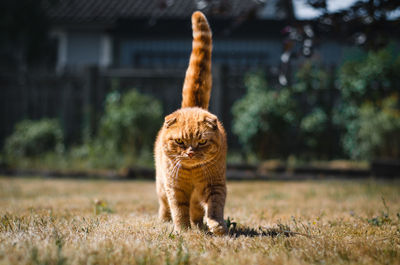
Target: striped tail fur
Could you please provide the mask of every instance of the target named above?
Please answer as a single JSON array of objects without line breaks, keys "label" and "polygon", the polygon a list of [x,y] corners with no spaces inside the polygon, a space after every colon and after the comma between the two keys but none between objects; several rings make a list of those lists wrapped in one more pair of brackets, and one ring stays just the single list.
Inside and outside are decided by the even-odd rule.
[{"label": "striped tail fur", "polygon": [[199,11],[195,11],[192,16],[192,26],[193,34],[192,51],[188,68],[186,74],[182,94],[182,108],[191,107],[199,107],[207,110],[208,108],[212,84],[211,63],[212,41],[212,34],[207,20],[203,13]]}]

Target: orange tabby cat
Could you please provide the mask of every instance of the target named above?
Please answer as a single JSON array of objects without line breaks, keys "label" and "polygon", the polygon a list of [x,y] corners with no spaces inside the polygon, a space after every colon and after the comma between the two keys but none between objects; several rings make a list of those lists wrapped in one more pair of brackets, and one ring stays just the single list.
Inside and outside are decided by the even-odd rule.
[{"label": "orange tabby cat", "polygon": [[212,34],[206,18],[202,13],[198,11],[192,14],[193,43],[189,66],[187,70],[183,88],[181,109],[165,117],[165,122],[158,135],[155,145],[156,183],[159,200],[159,216],[161,220],[168,221],[172,219],[176,231],[181,231],[188,228],[192,225],[202,227],[204,218],[211,232],[218,235],[225,234],[227,229],[223,219],[226,194],[226,183],[225,179],[227,143],[225,131],[216,116],[207,111],[210,96],[212,80],[211,73],[211,66]]}]

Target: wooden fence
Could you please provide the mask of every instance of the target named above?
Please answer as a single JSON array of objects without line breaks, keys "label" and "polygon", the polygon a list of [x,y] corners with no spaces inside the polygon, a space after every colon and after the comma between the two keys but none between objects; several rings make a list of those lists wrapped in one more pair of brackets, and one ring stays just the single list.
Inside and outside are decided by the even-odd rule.
[{"label": "wooden fence", "polygon": [[7,136],[11,134],[17,122],[24,119],[59,118],[61,122],[68,140],[69,141],[76,137],[79,137],[79,133],[82,123],[82,112],[85,99],[84,88],[85,84],[83,79],[79,77],[70,75],[60,76],[42,73],[43,74],[25,75],[23,77],[15,75],[1,75],[0,80],[1,93],[0,100],[0,143],[2,144]]},{"label": "wooden fence", "polygon": [[[81,142],[83,129],[88,128],[94,134],[103,111],[105,96],[113,89],[124,91],[134,88],[142,93],[149,94],[161,100],[163,105],[164,115],[172,112],[180,107],[182,85],[186,69],[114,69],[100,70],[95,67],[89,67],[78,72],[60,75],[53,73],[33,73],[22,75],[0,73],[0,85],[1,89],[0,104],[0,146],[2,146],[6,137],[11,134],[16,123],[24,119],[58,118],[62,124],[67,144]],[[210,110],[220,118],[229,132],[231,125],[231,106],[236,100],[244,95],[245,89],[243,82],[243,75],[249,69],[232,69],[223,66],[213,65],[213,87],[210,105]],[[230,133],[229,142],[236,142],[234,136]]]}]

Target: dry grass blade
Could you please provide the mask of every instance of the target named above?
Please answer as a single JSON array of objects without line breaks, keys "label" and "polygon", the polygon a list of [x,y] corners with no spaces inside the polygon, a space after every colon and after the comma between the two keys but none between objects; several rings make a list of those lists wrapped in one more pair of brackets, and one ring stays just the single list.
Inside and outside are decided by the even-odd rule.
[{"label": "dry grass blade", "polygon": [[158,205],[154,182],[124,182],[27,179],[0,178],[0,264],[154,264],[347,264],[400,264],[400,185],[398,181],[385,182],[381,181],[265,182],[238,182],[228,183],[228,195],[225,215],[229,234],[225,236],[210,236],[204,230],[195,228],[180,234],[173,233],[172,223],[160,223],[157,218]]}]

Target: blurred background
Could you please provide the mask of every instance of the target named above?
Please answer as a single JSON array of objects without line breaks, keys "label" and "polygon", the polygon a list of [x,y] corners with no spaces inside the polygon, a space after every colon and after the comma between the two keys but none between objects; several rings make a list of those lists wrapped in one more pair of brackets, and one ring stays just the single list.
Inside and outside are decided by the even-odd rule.
[{"label": "blurred background", "polygon": [[228,164],[269,173],[297,169],[351,170],[346,173],[400,175],[400,1],[388,0],[146,0],[2,0],[0,4],[0,151],[0,168],[4,171],[31,169],[69,172],[113,169],[123,173],[132,168],[153,168],[152,154],[153,142],[165,116],[180,107],[182,85],[191,50],[192,36],[190,18],[193,11],[200,10],[207,15],[213,31],[213,87],[210,110],[220,118],[228,132],[229,145]]}]

